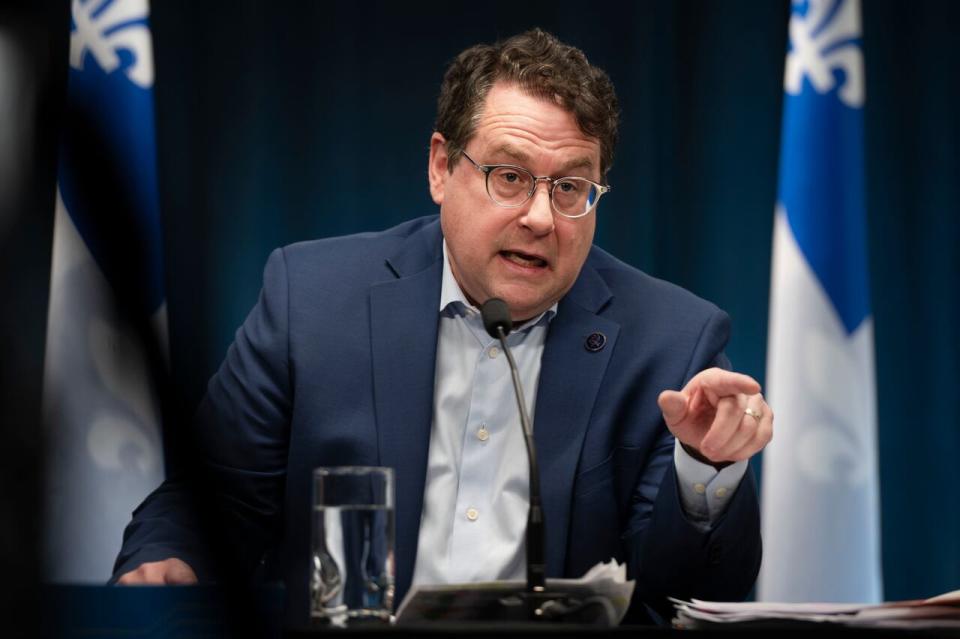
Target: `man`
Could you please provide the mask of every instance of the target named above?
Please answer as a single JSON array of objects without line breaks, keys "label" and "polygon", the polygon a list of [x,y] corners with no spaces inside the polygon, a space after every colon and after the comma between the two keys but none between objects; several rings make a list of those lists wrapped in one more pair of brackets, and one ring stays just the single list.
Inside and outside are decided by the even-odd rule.
[{"label": "man", "polygon": [[[614,557],[628,564],[638,600],[658,608],[667,597],[742,598],[753,584],[761,558],[755,486],[745,462],[771,439],[772,416],[754,379],[724,370],[729,319],[721,310],[670,284],[650,278],[592,246],[597,207],[613,157],[618,118],[614,87],[579,51],[536,29],[500,43],[469,48],[452,63],[444,78],[428,163],[430,192],[441,213],[383,232],[298,244],[274,252],[267,264],[260,301],[239,331],[198,412],[197,438],[205,471],[203,485],[219,526],[216,539],[241,575],[261,570],[287,581],[289,621],[306,621],[310,470],[321,465],[381,465],[395,468],[397,487],[397,598],[413,583],[522,578],[529,475],[506,363],[493,340],[483,334],[477,307],[492,296],[506,300],[518,329],[509,337],[520,364],[537,443],[546,521],[547,576],[579,576],[593,564]],[[184,504],[187,485],[170,479],[136,511],[115,569],[119,583],[191,583],[212,573]]]}]

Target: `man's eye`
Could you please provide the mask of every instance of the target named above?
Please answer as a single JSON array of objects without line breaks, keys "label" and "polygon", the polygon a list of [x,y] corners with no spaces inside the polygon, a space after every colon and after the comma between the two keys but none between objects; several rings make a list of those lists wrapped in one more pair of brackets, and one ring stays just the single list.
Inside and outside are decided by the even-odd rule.
[{"label": "man's eye", "polygon": [[565,181],[558,183],[557,187],[564,193],[574,193],[579,190],[578,185],[571,181]]},{"label": "man's eye", "polygon": [[501,177],[505,182],[512,183],[518,182],[521,179],[519,174],[514,172],[501,172]]}]

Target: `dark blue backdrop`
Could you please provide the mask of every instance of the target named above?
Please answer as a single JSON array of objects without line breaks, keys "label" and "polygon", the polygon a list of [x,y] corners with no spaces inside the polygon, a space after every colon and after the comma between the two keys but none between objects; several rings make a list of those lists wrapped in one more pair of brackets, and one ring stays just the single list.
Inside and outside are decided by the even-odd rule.
[{"label": "dark blue backdrop", "polygon": [[[166,262],[177,421],[189,413],[257,295],[263,263],[272,247],[304,239],[381,228],[435,210],[427,191],[426,160],[438,87],[446,62],[468,45],[539,26],[584,49],[593,62],[608,71],[618,89],[623,113],[622,142],[609,180],[616,187],[598,212],[598,243],[635,266],[684,286],[730,311],[735,327],[728,353],[737,368],[763,381],[773,207],[775,196],[788,2],[422,2],[203,2],[165,0],[153,6],[161,200],[166,236]],[[867,165],[872,294],[876,320],[885,591],[887,599],[923,596],[960,587],[960,517],[955,494],[960,481],[960,431],[953,390],[960,378],[958,330],[958,172],[960,168],[960,64],[951,42],[960,24],[957,4],[868,0],[863,8],[867,85]]]}]

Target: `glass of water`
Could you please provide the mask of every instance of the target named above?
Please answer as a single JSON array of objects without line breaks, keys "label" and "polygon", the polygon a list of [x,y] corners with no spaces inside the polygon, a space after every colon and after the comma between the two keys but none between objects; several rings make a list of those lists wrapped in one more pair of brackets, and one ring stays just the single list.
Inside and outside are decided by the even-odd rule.
[{"label": "glass of water", "polygon": [[391,622],[394,600],[394,477],[392,468],[344,466],[314,469],[313,486],[313,506],[310,567],[310,618],[316,623],[335,626],[355,625],[361,622]]}]

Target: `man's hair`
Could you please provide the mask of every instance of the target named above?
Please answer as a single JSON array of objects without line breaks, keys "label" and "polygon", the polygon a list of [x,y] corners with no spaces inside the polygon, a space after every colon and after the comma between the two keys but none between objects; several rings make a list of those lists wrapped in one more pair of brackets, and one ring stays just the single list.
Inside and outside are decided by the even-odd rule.
[{"label": "man's hair", "polygon": [[440,91],[435,129],[446,138],[451,171],[474,133],[483,104],[490,89],[497,82],[516,83],[526,94],[553,102],[570,112],[582,132],[599,140],[600,148],[601,175],[605,176],[612,163],[618,133],[619,111],[614,88],[605,71],[591,65],[582,51],[559,41],[556,37],[537,28],[490,45],[482,44],[468,48],[457,56],[446,71]]}]

